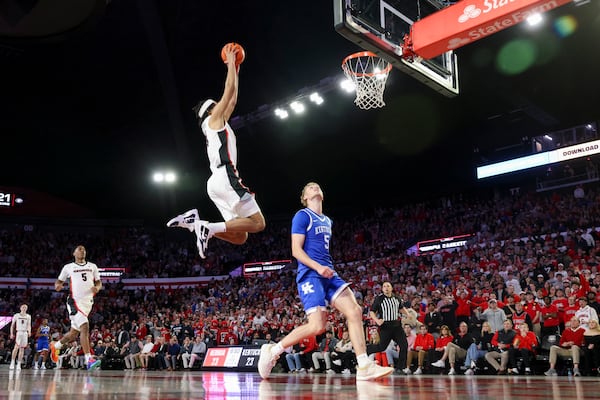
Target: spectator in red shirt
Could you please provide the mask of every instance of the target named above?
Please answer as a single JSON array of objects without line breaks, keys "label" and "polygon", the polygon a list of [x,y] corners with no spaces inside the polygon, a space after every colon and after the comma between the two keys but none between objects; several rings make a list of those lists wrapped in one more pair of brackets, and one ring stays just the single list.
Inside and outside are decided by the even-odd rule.
[{"label": "spectator in red shirt", "polygon": [[435,341],[435,346],[430,352],[430,361],[436,361],[440,359],[443,355],[448,344],[452,342],[453,338],[450,329],[447,325],[442,325],[440,329],[440,337]]},{"label": "spectator in red shirt", "polygon": [[418,367],[413,374],[420,375],[423,373],[425,357],[429,354],[429,351],[434,349],[434,336],[428,332],[428,329],[426,325],[421,325],[419,328],[419,332],[416,336],[413,348],[407,353],[407,361],[406,368],[402,371],[407,375],[411,373],[410,367],[414,356],[417,356]]},{"label": "spectator in red shirt", "polygon": [[565,296],[563,290],[559,288],[556,291],[556,295],[552,303],[552,304],[556,306],[558,312],[559,324],[561,331],[564,330],[565,322],[565,308],[569,305],[568,300]]},{"label": "spectator in red shirt", "polygon": [[571,294],[576,296],[576,298],[587,296],[587,294],[590,290],[590,285],[588,280],[587,280],[585,275],[581,273],[578,265],[574,265],[573,270],[575,274],[578,274],[579,280],[572,281],[571,286]]},{"label": "spectator in red shirt", "polygon": [[573,376],[581,376],[579,368],[580,358],[583,353],[582,349],[584,338],[585,329],[580,326],[578,318],[574,317],[570,321],[570,327],[563,332],[558,346],[556,345],[551,346],[549,358],[550,366],[549,370],[545,372],[545,376],[556,376],[557,374],[555,367],[557,361],[557,357],[572,357],[573,363]]},{"label": "spectator in red shirt", "polygon": [[548,335],[554,334],[558,334],[559,330],[559,325],[558,310],[555,305],[553,305],[550,296],[546,296],[544,299],[544,305],[540,308],[542,320],[541,336],[542,338]]},{"label": "spectator in red shirt", "polygon": [[455,313],[457,322],[460,327],[460,323],[463,322],[467,323],[471,317],[471,303],[470,299],[471,295],[469,290],[461,284],[457,290],[456,289],[455,295],[457,306]]},{"label": "spectator in red shirt", "polygon": [[[519,331],[513,341],[513,346],[509,351],[510,365],[517,366],[516,360],[519,356],[522,357],[526,375],[532,375],[531,366],[536,349],[538,345],[538,341],[536,335],[528,329],[530,328],[525,322],[518,327]],[[515,367],[511,368],[508,373],[515,374],[519,374],[519,370]]]},{"label": "spectator in red shirt", "polygon": [[577,298],[573,296],[569,296],[567,301],[568,303],[567,307],[564,308],[564,316],[565,322],[570,321],[572,317],[576,314],[577,310],[579,310],[579,305],[577,301]]},{"label": "spectator in red shirt", "polygon": [[534,298],[534,294],[531,292],[527,292],[526,297],[526,302],[524,306],[525,311],[529,314],[532,324],[532,330],[536,336],[541,336],[541,308],[539,304]]}]

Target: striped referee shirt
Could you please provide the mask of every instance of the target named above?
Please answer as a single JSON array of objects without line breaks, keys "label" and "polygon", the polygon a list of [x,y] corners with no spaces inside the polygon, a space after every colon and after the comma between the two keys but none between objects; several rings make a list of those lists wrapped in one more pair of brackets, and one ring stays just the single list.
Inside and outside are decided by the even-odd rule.
[{"label": "striped referee shirt", "polygon": [[388,297],[383,294],[379,294],[374,300],[372,305],[371,310],[381,317],[385,322],[390,321],[397,321],[399,316],[400,309],[403,307],[401,301],[397,297],[393,296]]}]

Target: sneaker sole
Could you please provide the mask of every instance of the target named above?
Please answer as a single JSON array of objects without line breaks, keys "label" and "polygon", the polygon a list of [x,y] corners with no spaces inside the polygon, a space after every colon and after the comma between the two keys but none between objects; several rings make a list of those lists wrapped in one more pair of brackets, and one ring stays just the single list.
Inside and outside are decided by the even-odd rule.
[{"label": "sneaker sole", "polygon": [[97,360],[97,361],[88,366],[87,370],[92,371],[100,367],[101,363],[101,360]]}]

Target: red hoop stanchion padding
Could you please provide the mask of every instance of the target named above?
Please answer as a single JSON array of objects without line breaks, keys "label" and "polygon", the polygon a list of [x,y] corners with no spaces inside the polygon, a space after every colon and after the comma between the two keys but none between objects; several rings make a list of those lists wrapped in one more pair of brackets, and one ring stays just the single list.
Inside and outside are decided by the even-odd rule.
[{"label": "red hoop stanchion padding", "polygon": [[362,51],[350,55],[343,60],[342,64],[342,68],[347,78],[354,83],[356,92],[355,104],[362,109],[380,108],[386,105],[383,99],[383,95],[387,78],[392,67],[389,62],[368,51]]}]

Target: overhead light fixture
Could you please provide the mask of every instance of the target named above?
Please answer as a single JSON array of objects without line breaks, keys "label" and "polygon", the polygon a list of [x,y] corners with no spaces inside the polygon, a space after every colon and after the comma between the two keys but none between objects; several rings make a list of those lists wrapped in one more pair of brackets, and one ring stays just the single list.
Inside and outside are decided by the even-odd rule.
[{"label": "overhead light fixture", "polygon": [[289,114],[287,111],[280,108],[278,108],[274,110],[275,114],[275,115],[281,119],[285,119],[288,118]]},{"label": "overhead light fixture", "polygon": [[176,174],[173,172],[168,172],[164,174],[164,179],[166,183],[174,183],[177,179]]},{"label": "overhead light fixture", "polygon": [[345,79],[340,82],[340,87],[345,91],[348,93],[351,93],[355,91],[355,84],[349,79]]},{"label": "overhead light fixture", "polygon": [[163,173],[157,172],[158,173],[154,173],[153,177],[153,181],[157,183],[159,183],[163,182],[165,178]]},{"label": "overhead light fixture", "polygon": [[540,13],[537,13],[533,14],[527,18],[527,21],[530,26],[535,26],[540,24],[543,20],[542,14]]},{"label": "overhead light fixture", "polygon": [[290,105],[291,109],[297,114],[300,114],[304,112],[305,111],[305,107],[302,103],[297,101],[293,101]]},{"label": "overhead light fixture", "polygon": [[152,179],[155,183],[160,184],[172,184],[176,182],[177,180],[177,176],[175,172],[169,171],[158,171],[153,174]]},{"label": "overhead light fixture", "polygon": [[311,102],[312,102],[318,105],[322,104],[324,101],[322,97],[316,92],[315,92],[311,94],[309,98]]},{"label": "overhead light fixture", "polygon": [[544,135],[544,138],[548,140],[553,141],[552,137],[551,137],[548,135]]}]

